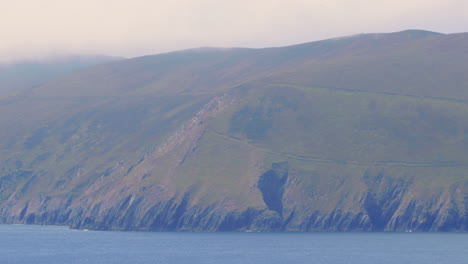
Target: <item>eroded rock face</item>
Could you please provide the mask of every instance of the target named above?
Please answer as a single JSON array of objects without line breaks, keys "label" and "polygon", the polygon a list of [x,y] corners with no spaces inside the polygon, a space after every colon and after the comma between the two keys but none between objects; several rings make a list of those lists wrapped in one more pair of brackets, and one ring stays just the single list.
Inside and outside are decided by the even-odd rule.
[{"label": "eroded rock face", "polygon": [[289,167],[287,161],[282,163],[275,163],[272,165],[272,169],[266,172],[259,177],[258,187],[262,194],[263,200],[269,210],[277,212],[282,217],[283,205],[282,201],[286,182],[288,178]]},{"label": "eroded rock face", "polygon": [[[2,222],[11,223],[68,225],[78,229],[114,230],[191,231],[241,231],[245,230],[266,231],[415,231],[467,231],[468,221],[466,210],[468,200],[466,196],[457,201],[461,192],[460,186],[455,186],[437,195],[430,201],[411,200],[410,196],[412,183],[401,180],[394,180],[382,174],[372,175],[367,174],[362,177],[369,187],[361,194],[359,210],[346,211],[338,205],[328,213],[316,210],[309,214],[296,210],[286,216],[283,212],[283,193],[288,187],[288,177],[289,167],[287,162],[273,164],[269,170],[259,176],[258,189],[262,194],[264,208],[249,208],[229,210],[225,204],[218,203],[203,207],[193,203],[193,193],[189,192],[177,195],[167,200],[158,201],[149,207],[148,198],[138,195],[130,195],[114,203],[110,208],[102,210],[102,202],[90,207],[77,206],[72,200],[62,201],[56,198],[46,197],[40,201],[28,201],[17,215],[2,209]],[[311,206],[297,201],[297,206]],[[299,225],[289,225],[301,218]],[[31,204],[37,204],[33,209]]]}]

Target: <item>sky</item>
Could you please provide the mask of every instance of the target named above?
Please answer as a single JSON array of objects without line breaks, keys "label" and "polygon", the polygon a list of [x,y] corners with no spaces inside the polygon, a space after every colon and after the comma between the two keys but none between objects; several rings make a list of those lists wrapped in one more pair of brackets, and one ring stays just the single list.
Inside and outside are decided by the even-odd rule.
[{"label": "sky", "polygon": [[234,0],[43,0],[0,0],[0,62],[76,54],[101,54],[117,56],[132,57],[198,47],[249,47],[256,48],[289,45],[342,36],[364,33],[393,32],[408,29],[423,29],[445,33],[468,32],[468,0]]}]

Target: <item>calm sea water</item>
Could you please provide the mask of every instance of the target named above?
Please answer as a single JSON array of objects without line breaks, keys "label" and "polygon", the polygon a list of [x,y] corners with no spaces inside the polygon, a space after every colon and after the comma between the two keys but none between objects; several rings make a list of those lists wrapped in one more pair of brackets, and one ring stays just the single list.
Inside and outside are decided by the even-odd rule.
[{"label": "calm sea water", "polygon": [[21,263],[51,264],[56,263],[64,264],[69,263],[169,263],[173,264],[186,263],[269,263],[309,263],[344,264],[355,263],[374,264],[378,263],[419,264],[444,263],[451,264],[468,264],[468,234],[444,233],[185,233],[133,232],[104,232],[71,230],[65,227],[10,225],[0,225],[0,264]]}]

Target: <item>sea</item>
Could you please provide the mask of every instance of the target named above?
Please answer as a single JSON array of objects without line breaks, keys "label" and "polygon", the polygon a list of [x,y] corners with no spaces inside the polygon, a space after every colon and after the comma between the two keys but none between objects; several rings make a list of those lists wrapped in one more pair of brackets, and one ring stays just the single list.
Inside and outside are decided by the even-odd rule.
[{"label": "sea", "polygon": [[225,263],[258,264],[288,263],[338,264],[468,264],[468,234],[464,233],[253,233],[211,233],[189,232],[126,232],[73,230],[66,227],[23,225],[0,225],[0,264],[26,263],[43,264],[91,263],[104,264],[127,263],[131,264],[144,263],[166,263],[170,264],[193,263],[206,263],[221,264]]}]

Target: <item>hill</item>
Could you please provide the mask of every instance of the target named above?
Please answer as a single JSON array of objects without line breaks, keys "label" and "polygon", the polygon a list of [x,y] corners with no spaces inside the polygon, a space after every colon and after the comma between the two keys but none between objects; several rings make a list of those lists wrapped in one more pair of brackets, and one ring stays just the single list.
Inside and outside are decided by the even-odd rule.
[{"label": "hill", "polygon": [[189,230],[222,231],[236,230],[333,231],[383,230],[388,231],[466,231],[468,227],[468,56],[468,34],[445,34],[416,30],[384,34],[366,34],[277,48],[255,49],[232,49],[202,48],[123,60],[96,66],[29,90],[17,96],[0,101],[0,157],[0,221],[7,223],[59,224],[80,228],[107,230]]},{"label": "hill", "polygon": [[9,62],[0,63],[0,98],[2,97],[11,96],[29,88],[41,85],[54,78],[58,78],[65,75],[78,71],[87,67],[93,66],[98,64],[116,60],[120,58],[100,55],[101,56],[96,55],[94,56],[67,56],[54,58],[35,60]]}]

